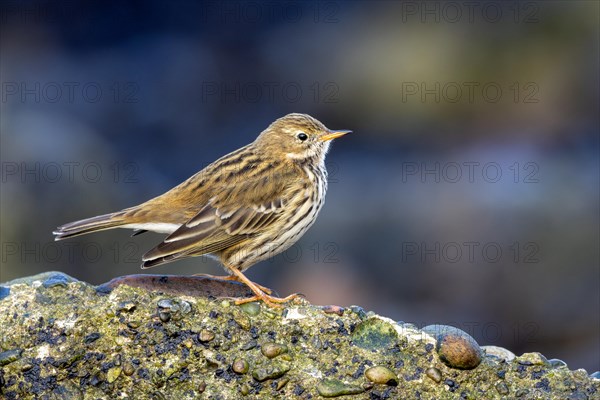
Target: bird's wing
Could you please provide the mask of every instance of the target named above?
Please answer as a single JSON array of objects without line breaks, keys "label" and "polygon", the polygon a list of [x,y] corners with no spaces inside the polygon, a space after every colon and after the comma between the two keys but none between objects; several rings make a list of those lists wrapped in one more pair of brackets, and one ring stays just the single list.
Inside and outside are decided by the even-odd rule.
[{"label": "bird's wing", "polygon": [[292,171],[284,171],[263,176],[250,178],[217,188],[207,204],[192,218],[171,234],[161,243],[144,255],[142,268],[148,268],[183,258],[217,252],[237,244],[269,228],[273,222],[277,221],[289,200],[299,192],[292,187],[297,186],[293,184],[294,179],[300,179],[296,173],[292,175]]}]

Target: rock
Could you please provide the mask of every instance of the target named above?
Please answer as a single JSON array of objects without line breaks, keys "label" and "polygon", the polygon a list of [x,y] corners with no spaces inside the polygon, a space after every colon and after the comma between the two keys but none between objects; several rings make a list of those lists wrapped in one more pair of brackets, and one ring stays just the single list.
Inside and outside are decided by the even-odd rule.
[{"label": "rock", "polygon": [[268,343],[264,343],[261,347],[261,351],[264,356],[268,358],[272,358],[276,357],[281,354],[287,352],[287,348],[284,346],[276,343],[270,342],[266,342]]},{"label": "rock", "polygon": [[202,342],[208,342],[212,341],[215,337],[215,333],[212,331],[205,329],[204,329],[200,332],[199,336],[199,340]]},{"label": "rock", "polygon": [[63,287],[67,287],[67,283],[76,281],[77,280],[67,275],[60,272],[56,272],[48,276],[42,283],[43,287],[48,288],[59,286]]},{"label": "rock", "polygon": [[509,393],[509,389],[506,383],[504,382],[498,382],[495,386],[495,387],[499,394],[504,395],[510,394]]},{"label": "rock", "polygon": [[425,371],[426,375],[434,381],[434,382],[439,383],[442,379],[442,375],[440,370],[436,368],[432,367],[430,367]]},{"label": "rock", "polygon": [[385,321],[378,318],[370,318],[360,323],[355,329],[352,335],[352,343],[355,345],[364,349],[375,350],[382,350],[391,346],[398,341],[398,335],[394,327]]},{"label": "rock", "polygon": [[23,351],[24,350],[16,348],[18,349],[14,349],[6,351],[0,352],[0,366],[8,365],[9,364],[20,359]]},{"label": "rock", "polygon": [[514,353],[504,348],[496,346],[491,346],[481,346],[481,348],[484,352],[486,356],[492,356],[502,360],[508,361],[512,361],[516,357]]},{"label": "rock", "polygon": [[370,381],[377,384],[384,384],[392,386],[398,386],[398,380],[396,374],[388,368],[381,366],[377,366],[369,368],[365,372],[365,377]]},{"label": "rock", "polygon": [[247,373],[249,369],[249,365],[247,361],[243,359],[239,358],[238,358],[233,362],[232,366],[232,370],[236,373],[239,374],[243,374]]},{"label": "rock", "polygon": [[261,305],[257,302],[248,302],[250,303],[245,303],[239,306],[244,312],[251,316],[258,316],[261,310]]},{"label": "rock", "polygon": [[436,338],[436,350],[441,360],[450,367],[461,369],[472,369],[476,367],[480,364],[482,357],[482,353],[480,348],[476,341],[469,335],[460,329],[444,325],[429,325],[422,329]]},{"label": "rock", "polygon": [[253,378],[260,382],[264,381],[268,379],[275,379],[280,377],[287,373],[291,368],[289,363],[283,362],[274,362],[274,363],[254,369],[253,374]]},{"label": "rock", "polygon": [[0,300],[1,300],[9,296],[10,294],[10,288],[9,288],[5,286],[0,286]]},{"label": "rock", "polygon": [[348,384],[336,379],[323,379],[317,386],[317,390],[320,395],[324,397],[340,397],[338,396],[357,394],[364,392],[364,388],[360,386]]},{"label": "rock", "polygon": [[110,368],[107,372],[107,382],[110,383],[114,382],[119,376],[121,374],[122,370],[122,368],[120,367],[112,367],[114,368]]},{"label": "rock", "polygon": [[[166,290],[161,289],[162,275],[142,279],[148,286],[139,285],[140,279],[121,278],[107,293],[89,284],[50,273],[1,284],[10,294],[0,301],[0,398],[9,400],[21,398],[172,398],[184,400],[198,398],[238,399],[245,393],[248,399],[337,397],[396,399],[497,398],[590,399],[600,393],[600,381],[583,370],[571,371],[562,363],[547,361],[540,354],[528,353],[516,358],[492,356],[490,350],[474,370],[447,367],[448,354],[442,347],[449,336],[468,341],[461,334],[419,330],[413,324],[395,322],[352,305],[342,315],[327,312],[302,300],[279,310],[272,310],[258,303],[241,306],[213,297],[215,284],[205,280],[191,280],[196,285],[209,284],[207,288],[178,285],[187,281],[166,279]],[[56,285],[43,285],[53,274]],[[160,312],[170,316],[166,322],[160,319]]]},{"label": "rock", "polygon": [[550,365],[552,368],[556,368],[567,367],[567,363],[559,359],[550,359],[549,361]]},{"label": "rock", "polygon": [[522,365],[540,365],[550,367],[551,365],[545,357],[539,353],[535,352],[531,353],[526,353],[516,358],[517,362]]}]

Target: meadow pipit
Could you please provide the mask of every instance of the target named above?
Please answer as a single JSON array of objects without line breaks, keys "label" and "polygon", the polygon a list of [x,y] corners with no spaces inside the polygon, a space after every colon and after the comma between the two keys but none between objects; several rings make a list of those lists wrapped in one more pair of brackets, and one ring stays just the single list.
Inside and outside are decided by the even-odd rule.
[{"label": "meadow pipit", "polygon": [[116,212],[74,222],[58,227],[54,233],[57,240],[97,231],[115,228],[137,229],[136,233],[150,231],[169,234],[164,241],[143,255],[142,268],[148,268],[192,256],[211,255],[218,259],[230,275],[223,278],[243,282],[254,292],[255,297],[235,300],[239,304],[260,299],[271,306],[294,299],[296,294],[284,298],[270,297],[270,290],[252,282],[242,272],[258,262],[284,251],[297,241],[314,222],[323,205],[327,186],[325,159],[331,140],[343,136],[351,131],[331,131],[320,122],[309,115],[293,113],[278,119],[260,134],[255,141],[217,160],[179,185],[159,196],[139,205]]}]

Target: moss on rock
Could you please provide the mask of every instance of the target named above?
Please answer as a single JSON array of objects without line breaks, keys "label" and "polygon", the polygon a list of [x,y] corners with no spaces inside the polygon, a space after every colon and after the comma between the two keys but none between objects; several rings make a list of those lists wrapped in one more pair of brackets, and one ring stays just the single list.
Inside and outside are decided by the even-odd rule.
[{"label": "moss on rock", "polygon": [[[436,337],[407,324],[400,324],[356,307],[343,310],[317,307],[305,302],[291,304],[282,309],[267,309],[259,304],[236,306],[231,300],[190,295],[188,284],[180,295],[172,285],[166,294],[157,286],[134,287],[124,284],[102,290],[59,273],[50,273],[4,284],[6,296],[0,299],[0,397],[8,399],[27,398],[105,398],[224,399],[319,398],[323,397],[429,399],[506,399],[515,397],[553,399],[591,399],[600,397],[600,381],[592,378],[583,370],[571,371],[564,365],[550,362],[535,352],[508,360],[482,352],[481,363],[471,370],[453,368],[442,361],[436,350]],[[386,379],[372,378],[383,371]]]}]

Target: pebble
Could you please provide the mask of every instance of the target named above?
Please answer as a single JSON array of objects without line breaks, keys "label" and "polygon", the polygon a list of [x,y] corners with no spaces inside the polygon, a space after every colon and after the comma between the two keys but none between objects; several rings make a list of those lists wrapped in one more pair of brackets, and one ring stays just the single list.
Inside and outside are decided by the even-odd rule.
[{"label": "pebble", "polygon": [[507,395],[509,393],[509,389],[506,383],[504,382],[498,382],[495,386],[495,387],[499,394],[503,395]]},{"label": "pebble", "polygon": [[57,287],[55,286],[67,287],[67,284],[73,280],[68,278],[71,278],[61,273],[56,273],[51,275],[42,283],[43,287],[48,288]]},{"label": "pebble", "polygon": [[450,367],[460,369],[472,369],[476,367],[480,364],[482,357],[482,352],[476,341],[469,335],[465,332],[457,328],[444,325],[429,325],[422,330],[436,338],[436,350],[441,360]]},{"label": "pebble", "polygon": [[371,318],[359,323],[352,334],[352,343],[357,346],[369,350],[378,350],[380,351],[392,346],[397,342],[398,338],[397,332],[395,330],[389,323],[377,318]]},{"label": "pebble", "polygon": [[529,353],[525,353],[519,357],[515,358],[517,362],[522,365],[537,365],[550,366],[550,364],[546,358],[541,354],[537,352],[533,352]]},{"label": "pebble", "polygon": [[425,372],[428,377],[437,383],[439,383],[442,379],[442,375],[440,370],[434,367],[429,367]]},{"label": "pebble", "polygon": [[481,348],[487,356],[492,356],[505,361],[509,362],[515,359],[515,354],[508,350],[502,347],[489,345],[487,346],[482,346]]},{"label": "pebble", "polygon": [[174,301],[170,299],[162,299],[157,302],[158,309],[159,308],[165,310],[165,311],[178,312],[180,309],[179,305]]},{"label": "pebble", "polygon": [[343,307],[334,305],[327,305],[321,307],[324,313],[331,314],[335,314],[339,316],[343,316],[345,310]]},{"label": "pebble", "polygon": [[131,363],[127,362],[128,363],[124,363],[123,368],[122,370],[125,375],[130,376],[135,372],[135,368],[134,367]]},{"label": "pebble", "polygon": [[0,352],[0,366],[8,365],[9,364],[21,358],[21,353],[22,355],[23,350],[19,348],[15,349],[9,350],[2,352]]},{"label": "pebble", "polygon": [[121,374],[122,370],[122,368],[120,367],[112,367],[114,368],[110,368],[107,372],[107,382],[110,383],[114,382],[119,376]]},{"label": "pebble", "polygon": [[167,312],[159,312],[158,315],[160,320],[165,323],[170,321],[171,317],[171,313]]},{"label": "pebble", "polygon": [[262,354],[268,358],[274,358],[281,354],[287,352],[287,347],[273,342],[266,342],[268,343],[264,343],[261,347],[261,350]]},{"label": "pebble", "polygon": [[234,313],[233,318],[236,323],[243,329],[247,331],[251,328],[251,323],[250,319],[247,315],[237,312],[239,313]]},{"label": "pebble", "polygon": [[558,359],[551,359],[547,362],[549,362],[551,367],[554,368],[567,367],[567,363],[562,360]]},{"label": "pebble", "polygon": [[317,390],[320,395],[324,397],[337,397],[346,395],[350,395],[363,393],[365,389],[363,387],[354,385],[347,384],[343,382],[336,379],[323,379],[317,386]]},{"label": "pebble", "polygon": [[264,381],[268,379],[275,379],[280,377],[286,374],[290,369],[290,363],[272,363],[274,364],[264,366],[254,369],[252,374],[253,378],[260,382]]},{"label": "pebble", "polygon": [[202,342],[208,342],[212,341],[215,337],[215,333],[214,332],[207,329],[203,329],[200,333],[199,336],[199,340]]},{"label": "pebble", "polygon": [[246,384],[244,384],[240,389],[240,393],[245,396],[249,394],[250,393],[250,389],[248,385]]},{"label": "pebble", "polygon": [[359,306],[355,305],[351,305],[349,308],[353,313],[357,314],[357,316],[361,319],[365,319],[367,316],[367,314],[363,308]]},{"label": "pebble", "polygon": [[245,303],[239,306],[244,312],[251,316],[256,316],[260,314],[261,308],[260,304],[257,302],[248,302],[250,303]]},{"label": "pebble", "polygon": [[280,390],[284,387],[286,386],[289,381],[289,379],[287,378],[282,378],[277,382],[276,389],[277,390],[279,391]]},{"label": "pebble", "polygon": [[377,384],[385,384],[391,386],[398,386],[398,380],[396,374],[388,368],[381,366],[376,366],[370,368],[365,371],[365,377],[370,381]]},{"label": "pebble", "polygon": [[10,287],[0,286],[0,300],[1,300],[9,296],[10,294]]},{"label": "pebble", "polygon": [[249,369],[249,365],[247,361],[243,359],[239,358],[238,358],[236,359],[235,359],[232,365],[232,369],[235,373],[239,374],[243,374],[247,373]]},{"label": "pebble", "polygon": [[123,301],[117,304],[116,311],[122,311],[129,312],[134,311],[137,305],[134,301],[128,300],[127,301]]}]

